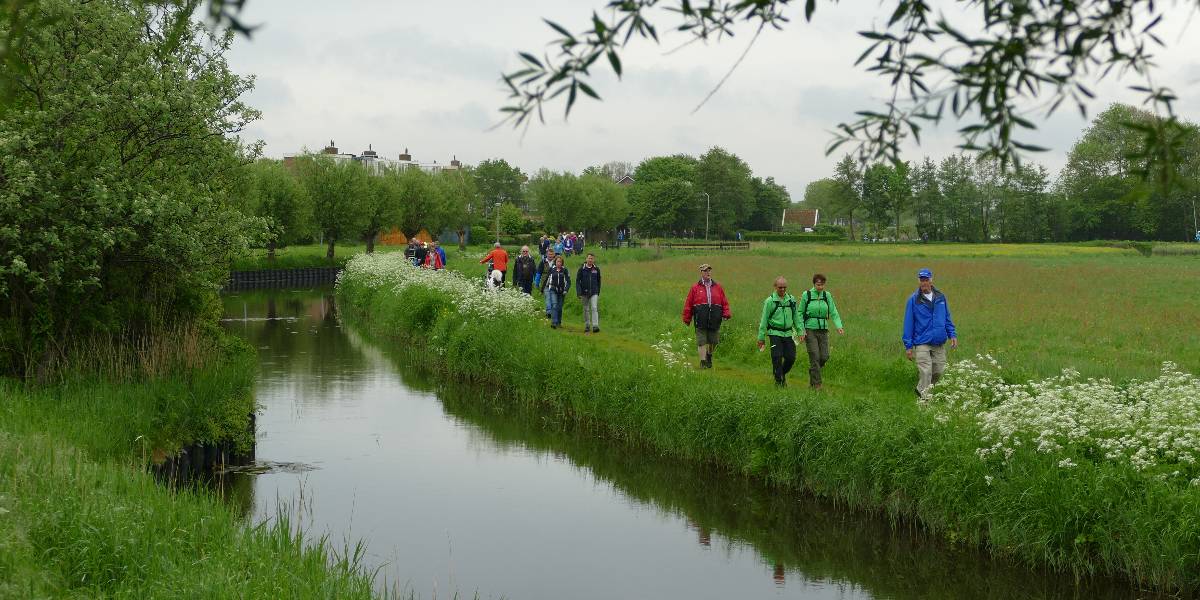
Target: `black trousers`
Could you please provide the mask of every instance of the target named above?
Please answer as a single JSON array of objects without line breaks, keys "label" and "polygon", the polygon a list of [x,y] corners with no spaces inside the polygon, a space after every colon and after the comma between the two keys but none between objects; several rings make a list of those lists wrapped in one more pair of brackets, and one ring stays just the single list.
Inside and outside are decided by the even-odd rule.
[{"label": "black trousers", "polygon": [[768,337],[770,345],[773,370],[774,377],[777,384],[786,384],[786,376],[794,364],[796,359],[796,346],[792,336],[774,336],[772,335]]}]

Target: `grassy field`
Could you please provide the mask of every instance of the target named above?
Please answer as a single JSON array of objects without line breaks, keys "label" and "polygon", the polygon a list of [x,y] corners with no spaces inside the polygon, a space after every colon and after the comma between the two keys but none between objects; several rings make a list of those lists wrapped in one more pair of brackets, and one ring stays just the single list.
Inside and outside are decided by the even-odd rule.
[{"label": "grassy field", "polygon": [[[359,569],[362,545],[337,546],[324,539],[308,539],[296,518],[304,515],[296,510],[282,510],[270,524],[247,525],[235,508],[202,489],[171,490],[156,482],[144,468],[151,457],[195,442],[233,439],[248,445],[247,420],[254,406],[251,391],[255,368],[251,349],[235,344],[221,360],[211,360],[192,369],[150,376],[73,374],[52,385],[29,387],[20,382],[0,379],[0,598],[93,597],[164,598],[373,597],[372,579]],[[117,360],[93,360],[94,365],[111,365]]]},{"label": "grassy field", "polygon": [[[539,406],[596,427],[609,437],[806,489],[859,508],[917,521],[951,542],[982,546],[997,555],[1079,573],[1108,573],[1161,589],[1193,590],[1200,586],[1200,526],[1193,516],[1200,503],[1200,475],[1184,447],[1195,444],[1200,385],[1184,376],[1141,386],[1175,397],[1167,408],[1183,432],[1169,431],[1180,447],[1162,450],[1149,471],[1104,450],[1107,442],[1069,432],[1055,454],[1033,443],[1010,448],[1001,461],[981,455],[993,432],[979,415],[920,406],[912,395],[916,369],[903,358],[900,329],[903,302],[916,286],[916,269],[932,268],[936,285],[947,293],[962,343],[951,363],[986,352],[1001,363],[1000,375],[1010,383],[1046,379],[1067,368],[1120,382],[1157,378],[1164,361],[1174,361],[1187,373],[1200,371],[1192,332],[1200,307],[1193,299],[1199,266],[1192,257],[1144,256],[1135,250],[1085,246],[849,245],[771,244],[748,252],[713,255],[664,253],[663,258],[599,252],[605,282],[600,302],[602,334],[584,336],[578,302],[571,297],[563,314],[567,327],[554,332],[540,317],[539,301],[498,294],[471,300],[470,285],[453,287],[381,260],[353,261],[338,290],[345,315],[377,338],[395,336],[430,347],[444,358],[433,367],[445,377],[503,387],[516,402]],[[776,275],[788,276],[794,293],[805,289],[813,272],[826,274],[846,324],[846,336],[832,336],[833,359],[826,369],[826,391],[814,394],[805,387],[806,359],[801,355],[786,391],[772,387],[769,360],[754,344],[759,309]],[[681,303],[701,261],[709,263],[731,297],[734,317],[724,328],[713,371],[696,371],[692,332],[680,322]],[[1115,390],[1118,404],[1157,407],[1135,399],[1136,386]],[[1061,384],[1041,386],[1057,394]]]}]

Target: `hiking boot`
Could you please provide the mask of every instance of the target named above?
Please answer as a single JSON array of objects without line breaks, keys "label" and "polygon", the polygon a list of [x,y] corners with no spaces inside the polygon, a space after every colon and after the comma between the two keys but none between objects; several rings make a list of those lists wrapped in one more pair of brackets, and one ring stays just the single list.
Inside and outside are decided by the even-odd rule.
[{"label": "hiking boot", "polygon": [[817,384],[813,384],[810,386],[812,390],[816,391],[820,391],[822,388],[822,384],[818,383]]},{"label": "hiking boot", "polygon": [[593,327],[592,330],[593,333],[597,333],[599,332],[599,328],[597,327]]}]

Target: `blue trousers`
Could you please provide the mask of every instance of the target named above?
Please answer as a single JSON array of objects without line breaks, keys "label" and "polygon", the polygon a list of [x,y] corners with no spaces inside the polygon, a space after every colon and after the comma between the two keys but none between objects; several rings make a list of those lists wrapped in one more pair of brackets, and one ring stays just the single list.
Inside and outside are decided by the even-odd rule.
[{"label": "blue trousers", "polygon": [[553,325],[561,325],[562,312],[564,296],[556,292],[547,291],[546,295],[547,301],[547,309],[551,316],[551,321]]}]

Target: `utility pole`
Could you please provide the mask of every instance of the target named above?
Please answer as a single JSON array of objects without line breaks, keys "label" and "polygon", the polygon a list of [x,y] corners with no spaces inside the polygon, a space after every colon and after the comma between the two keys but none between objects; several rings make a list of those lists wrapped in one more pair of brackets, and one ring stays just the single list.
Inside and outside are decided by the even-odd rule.
[{"label": "utility pole", "polygon": [[495,203],[496,211],[496,242],[499,243],[500,241],[500,207],[503,205],[499,202]]},{"label": "utility pole", "polygon": [[709,238],[709,219],[710,197],[708,193],[702,191],[701,194],[705,196],[706,200],[706,217],[705,238],[706,242]]}]

